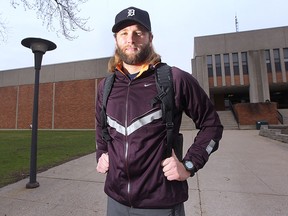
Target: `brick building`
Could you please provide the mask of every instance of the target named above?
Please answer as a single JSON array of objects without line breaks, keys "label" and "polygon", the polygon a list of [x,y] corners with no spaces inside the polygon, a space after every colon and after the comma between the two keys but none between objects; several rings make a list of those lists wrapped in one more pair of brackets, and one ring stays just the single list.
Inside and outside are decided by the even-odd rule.
[{"label": "brick building", "polygon": [[[39,110],[38,129],[95,129],[95,101],[97,88],[97,84],[103,77],[107,75],[107,65],[109,58],[98,59],[43,66],[40,72],[39,99]],[[33,106],[34,82],[35,70],[31,67],[0,72],[0,129],[29,129],[32,119]]]},{"label": "brick building", "polygon": [[[255,129],[255,121],[264,120],[271,124],[288,123],[288,44],[288,27],[275,28],[198,37],[194,38],[194,56],[192,60],[192,67],[193,75],[199,82],[211,99],[215,106],[226,129],[250,128]],[[38,125],[39,129],[95,129],[95,101],[97,89],[97,85],[101,79],[107,75],[107,65],[109,58],[98,59],[66,63],[42,66],[40,74],[39,103],[39,116]],[[34,76],[35,70],[31,67],[4,71],[0,71],[0,129],[29,129],[32,119]],[[194,126],[184,115],[182,129],[190,128]]]}]

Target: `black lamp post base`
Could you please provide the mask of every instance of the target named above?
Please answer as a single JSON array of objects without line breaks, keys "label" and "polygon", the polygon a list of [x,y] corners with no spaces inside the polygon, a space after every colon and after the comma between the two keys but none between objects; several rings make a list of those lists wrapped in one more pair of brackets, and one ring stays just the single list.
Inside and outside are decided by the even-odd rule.
[{"label": "black lamp post base", "polygon": [[41,185],[37,182],[32,182],[34,183],[30,182],[26,184],[26,188],[29,189],[33,189],[38,187]]}]

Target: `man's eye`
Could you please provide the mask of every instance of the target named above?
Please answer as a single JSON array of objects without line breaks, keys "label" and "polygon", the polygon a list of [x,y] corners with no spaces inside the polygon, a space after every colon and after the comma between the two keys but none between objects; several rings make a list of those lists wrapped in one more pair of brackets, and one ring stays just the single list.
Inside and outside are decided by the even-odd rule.
[{"label": "man's eye", "polygon": [[139,36],[142,36],[143,33],[140,31],[135,33]]}]

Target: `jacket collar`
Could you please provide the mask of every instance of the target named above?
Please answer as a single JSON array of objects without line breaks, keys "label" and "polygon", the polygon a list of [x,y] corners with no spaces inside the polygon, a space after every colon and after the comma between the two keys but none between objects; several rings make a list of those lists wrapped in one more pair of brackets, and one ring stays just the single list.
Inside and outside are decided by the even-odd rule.
[{"label": "jacket collar", "polygon": [[[150,69],[155,68],[160,62],[153,65],[145,64],[143,64],[137,76],[136,77],[136,78],[141,76],[142,74]],[[126,75],[123,70],[122,68],[123,68],[122,64],[120,63],[119,63],[116,68],[116,70],[120,72],[126,76]]]}]

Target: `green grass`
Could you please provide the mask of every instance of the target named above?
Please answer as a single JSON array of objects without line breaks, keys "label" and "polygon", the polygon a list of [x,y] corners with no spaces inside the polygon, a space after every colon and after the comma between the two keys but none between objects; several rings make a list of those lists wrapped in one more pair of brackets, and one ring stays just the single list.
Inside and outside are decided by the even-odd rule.
[{"label": "green grass", "polygon": [[[43,171],[60,164],[82,156],[86,155],[95,151],[95,131],[43,131],[38,131],[37,154],[37,171]],[[24,131],[12,130],[14,131],[0,131],[0,171],[1,175],[0,182],[0,187],[4,186],[22,179],[29,175],[30,165],[30,153],[32,132],[28,130]]]}]

